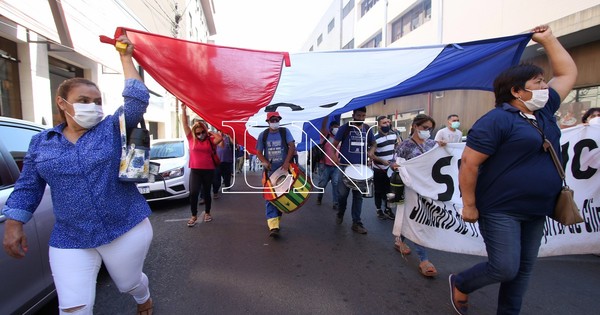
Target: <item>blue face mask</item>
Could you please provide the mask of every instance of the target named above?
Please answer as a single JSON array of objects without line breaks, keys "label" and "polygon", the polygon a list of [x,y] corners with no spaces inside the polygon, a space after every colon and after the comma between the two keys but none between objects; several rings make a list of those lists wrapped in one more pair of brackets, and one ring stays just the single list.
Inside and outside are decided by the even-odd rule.
[{"label": "blue face mask", "polygon": [[454,129],[458,129],[460,126],[460,122],[458,121],[453,122],[451,123],[451,127]]},{"label": "blue face mask", "polygon": [[381,126],[380,128],[381,132],[386,133],[387,133],[391,130],[391,126],[387,125],[389,126]]}]

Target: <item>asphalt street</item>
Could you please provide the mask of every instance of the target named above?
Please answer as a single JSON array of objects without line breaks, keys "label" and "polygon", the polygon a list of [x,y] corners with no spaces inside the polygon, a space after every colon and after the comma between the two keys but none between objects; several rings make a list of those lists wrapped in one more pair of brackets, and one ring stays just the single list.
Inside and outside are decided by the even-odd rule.
[{"label": "asphalt street", "polygon": [[[312,195],[303,207],[291,214],[283,214],[280,239],[269,238],[264,213],[264,201],[260,194],[246,194],[241,192],[247,189],[242,176],[238,174],[233,191],[213,201],[213,222],[199,224],[192,228],[185,226],[190,214],[187,200],[153,203],[151,220],[154,230],[154,239],[144,267],[150,281],[155,314],[455,314],[449,302],[448,277],[450,273],[462,271],[485,258],[431,250],[428,254],[440,273],[435,279],[426,278],[417,271],[418,259],[414,253],[405,257],[393,249],[392,221],[377,219],[372,199],[364,199],[362,219],[369,234],[361,235],[351,231],[350,210],[346,212],[343,224],[336,226],[329,188],[321,205],[316,205],[316,196]],[[545,257],[538,261],[523,305],[522,314],[598,314],[600,307],[600,257],[593,255]],[[135,303],[129,295],[119,293],[104,269],[98,279],[95,314],[135,314]],[[498,285],[492,285],[470,295],[470,314],[495,314]],[[249,183],[259,184],[259,173],[249,173]]]}]

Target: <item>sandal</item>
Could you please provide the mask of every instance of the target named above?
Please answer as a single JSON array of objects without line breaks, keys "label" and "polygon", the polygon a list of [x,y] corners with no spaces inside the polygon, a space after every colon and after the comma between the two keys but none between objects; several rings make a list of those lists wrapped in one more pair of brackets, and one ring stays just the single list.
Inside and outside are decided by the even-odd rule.
[{"label": "sandal", "polygon": [[153,303],[151,298],[150,297],[147,301],[142,304],[138,304],[137,309],[137,314],[140,315],[152,315],[153,313]]},{"label": "sandal", "polygon": [[394,248],[403,255],[408,255],[411,253],[411,249],[410,248],[406,243],[402,242],[400,244],[396,243],[394,244]]},{"label": "sandal", "polygon": [[204,222],[211,222],[212,220],[212,216],[208,213],[207,212],[204,216]]},{"label": "sandal", "polygon": [[434,277],[438,274],[436,269],[432,263],[427,260],[423,261],[419,264],[419,269],[421,274],[427,277]]},{"label": "sandal", "polygon": [[187,223],[188,228],[189,227],[192,227],[196,225],[197,217],[198,216],[192,216]]}]

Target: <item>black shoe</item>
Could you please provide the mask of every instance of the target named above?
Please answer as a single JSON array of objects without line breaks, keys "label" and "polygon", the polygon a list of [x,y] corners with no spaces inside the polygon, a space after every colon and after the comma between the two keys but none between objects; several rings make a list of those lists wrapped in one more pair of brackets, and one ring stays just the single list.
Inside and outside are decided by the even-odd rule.
[{"label": "black shoe", "polygon": [[367,234],[367,230],[365,229],[361,223],[357,223],[352,225],[352,230],[360,234]]},{"label": "black shoe", "polygon": [[270,232],[269,236],[274,238],[278,238],[280,236],[279,231],[280,231],[279,228],[274,228],[270,230]]},{"label": "black shoe", "polygon": [[336,224],[338,224],[338,225],[342,224],[343,220],[343,216],[339,216],[339,214],[336,218]]},{"label": "black shoe", "polygon": [[379,208],[376,213],[377,213],[377,217],[382,220],[385,220],[386,218],[386,217],[382,211],[383,210],[379,210]]},{"label": "black shoe", "polygon": [[390,208],[386,208],[386,211],[385,209],[384,214],[388,219],[393,220],[395,219],[395,215],[394,214]]}]

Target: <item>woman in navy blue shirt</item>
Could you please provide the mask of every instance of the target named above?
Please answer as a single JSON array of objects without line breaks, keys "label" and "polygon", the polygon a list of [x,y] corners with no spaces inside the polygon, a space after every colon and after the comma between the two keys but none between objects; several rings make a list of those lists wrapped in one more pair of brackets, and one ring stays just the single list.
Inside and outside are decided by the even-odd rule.
[{"label": "woman in navy blue shirt", "polygon": [[449,278],[452,304],[458,314],[468,314],[468,294],[490,284],[500,283],[498,299],[497,314],[518,314],[537,257],[547,215],[551,214],[561,187],[561,181],[543,139],[548,139],[560,158],[560,131],[553,115],[576,82],[577,70],[574,61],[552,33],[548,26],[538,26],[532,30],[532,40],[540,44],[546,52],[555,76],[546,84],[542,69],[529,63],[508,68],[496,78],[494,84],[496,107],[478,120],[469,132],[465,149],[462,156],[459,177],[463,203],[462,217],[467,222],[479,222],[479,227],[485,243],[488,260]]},{"label": "woman in navy blue shirt", "polygon": [[151,211],[143,196],[137,190],[135,183],[119,181],[118,176],[121,153],[121,139],[119,114],[124,112],[127,127],[132,128],[139,123],[148,105],[149,93],[132,61],[133,45],[126,36],[122,34],[117,41],[128,45],[126,50],[120,53],[125,83],[123,94],[125,103],[114,115],[103,117],[101,92],[94,82],[81,78],[74,78],[64,81],[57,90],[57,105],[64,122],[33,137],[26,155],[22,172],[3,210],[4,215],[9,219],[5,222],[4,248],[9,255],[16,258],[24,258],[28,249],[23,227],[32,217],[44,193],[46,185],[50,186],[56,221],[50,239],[49,259],[58,296],[60,313],[92,314],[95,300],[96,280],[102,262],[120,291],[130,293],[137,303],[139,312],[151,313],[152,307],[147,276],[141,271],[153,236],[152,228],[148,218]]}]

